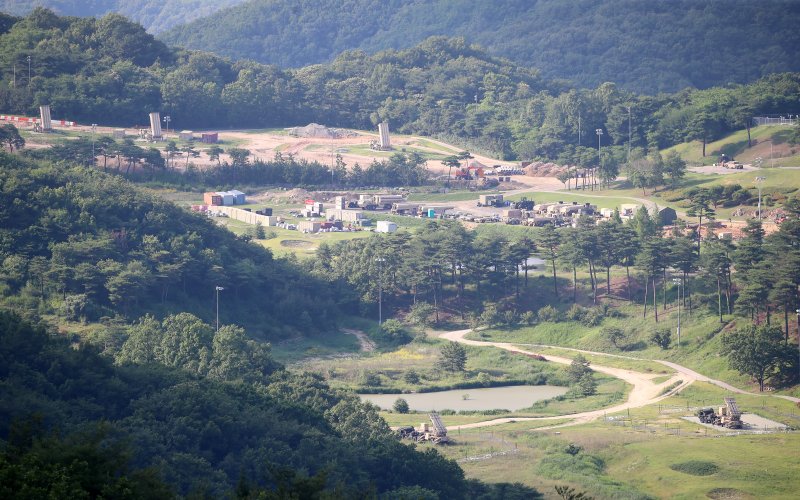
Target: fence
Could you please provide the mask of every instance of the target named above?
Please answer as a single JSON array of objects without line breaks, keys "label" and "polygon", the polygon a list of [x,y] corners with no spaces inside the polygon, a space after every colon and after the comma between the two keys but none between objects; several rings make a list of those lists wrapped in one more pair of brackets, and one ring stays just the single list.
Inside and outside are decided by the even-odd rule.
[{"label": "fence", "polygon": [[766,116],[754,117],[752,118],[754,126],[767,125],[765,126],[781,125],[792,126],[796,124],[799,117],[799,115],[794,115],[790,114],[786,117],[782,116]]},{"label": "fence", "polygon": [[[40,118],[33,118],[20,116],[10,115],[0,115],[0,120],[4,121],[8,121],[20,123],[25,123],[36,124],[40,122]],[[77,124],[73,121],[61,120],[52,120],[51,123],[55,125],[68,126],[74,126]]]}]

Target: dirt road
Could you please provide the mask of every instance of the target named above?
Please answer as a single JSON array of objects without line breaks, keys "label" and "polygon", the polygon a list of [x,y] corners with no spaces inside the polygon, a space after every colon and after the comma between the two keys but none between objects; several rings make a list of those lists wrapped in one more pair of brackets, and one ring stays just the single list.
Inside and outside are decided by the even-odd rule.
[{"label": "dirt road", "polygon": [[[650,360],[665,365],[677,372],[670,379],[657,385],[653,380],[661,374],[648,374],[635,371],[592,364],[592,369],[621,379],[633,386],[626,402],[604,409],[557,416],[502,418],[462,425],[448,427],[448,430],[476,428],[514,422],[558,420],[570,418],[569,422],[538,429],[543,430],[580,424],[595,420],[607,414],[645,406],[656,403],[682,390],[696,381],[708,382],[735,393],[752,394],[721,381],[712,379],[680,365],[668,361]],[[441,333],[440,338],[468,345],[480,347],[493,347],[527,355],[540,355],[548,361],[563,364],[570,364],[572,360],[564,357],[540,354],[533,351],[522,349],[516,344],[500,342],[488,342],[466,339],[465,336],[474,330],[463,330]],[[607,355],[609,354],[569,348],[560,348],[587,354]],[[796,402],[800,402],[800,398],[795,398],[788,396],[776,396]],[[642,358],[615,355],[611,356],[637,360]],[[680,381],[680,383],[663,394],[661,394],[666,388]]]}]

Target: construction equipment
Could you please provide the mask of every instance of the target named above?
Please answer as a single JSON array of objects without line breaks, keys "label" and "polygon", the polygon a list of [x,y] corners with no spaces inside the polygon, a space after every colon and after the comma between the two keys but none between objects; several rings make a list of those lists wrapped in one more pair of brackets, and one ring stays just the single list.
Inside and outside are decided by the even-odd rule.
[{"label": "construction equipment", "polygon": [[741,413],[734,398],[730,397],[724,398],[725,406],[720,406],[716,411],[712,408],[704,408],[699,410],[697,415],[701,423],[711,424],[721,426],[730,429],[742,429]]},{"label": "construction equipment", "polygon": [[432,424],[425,423],[421,423],[419,428],[415,428],[411,426],[401,427],[396,432],[402,438],[411,439],[417,442],[429,441],[435,444],[445,444],[449,442],[447,435],[447,430],[442,421],[438,413],[435,412],[428,414]]}]

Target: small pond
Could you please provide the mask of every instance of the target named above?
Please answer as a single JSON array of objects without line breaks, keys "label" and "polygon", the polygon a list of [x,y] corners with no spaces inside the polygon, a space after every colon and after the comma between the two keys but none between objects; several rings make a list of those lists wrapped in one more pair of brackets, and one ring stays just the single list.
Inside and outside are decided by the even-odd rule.
[{"label": "small pond", "polygon": [[533,386],[521,385],[489,388],[462,389],[425,393],[403,394],[359,394],[362,400],[371,402],[383,409],[391,409],[395,401],[399,398],[405,399],[408,403],[411,410],[422,411],[442,410],[447,409],[458,411],[465,410],[473,410],[478,411],[500,409],[515,411],[532,406],[535,402],[553,398],[566,393],[569,388],[557,386],[541,385]]}]

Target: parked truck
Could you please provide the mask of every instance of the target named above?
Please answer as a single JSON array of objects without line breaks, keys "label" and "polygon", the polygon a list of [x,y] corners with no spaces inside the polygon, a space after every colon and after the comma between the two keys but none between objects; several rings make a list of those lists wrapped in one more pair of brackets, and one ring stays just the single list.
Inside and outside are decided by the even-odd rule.
[{"label": "parked truck", "polygon": [[415,428],[411,426],[400,427],[396,432],[402,438],[411,439],[417,442],[430,441],[436,444],[445,444],[450,441],[447,435],[447,430],[442,421],[438,413],[435,412],[428,414],[432,424],[425,423],[421,423],[419,428]]},{"label": "parked truck", "polygon": [[742,429],[741,414],[734,398],[727,397],[723,399],[726,405],[718,407],[716,410],[713,408],[703,408],[698,411],[697,415],[701,423],[711,424],[721,426],[730,429]]}]

